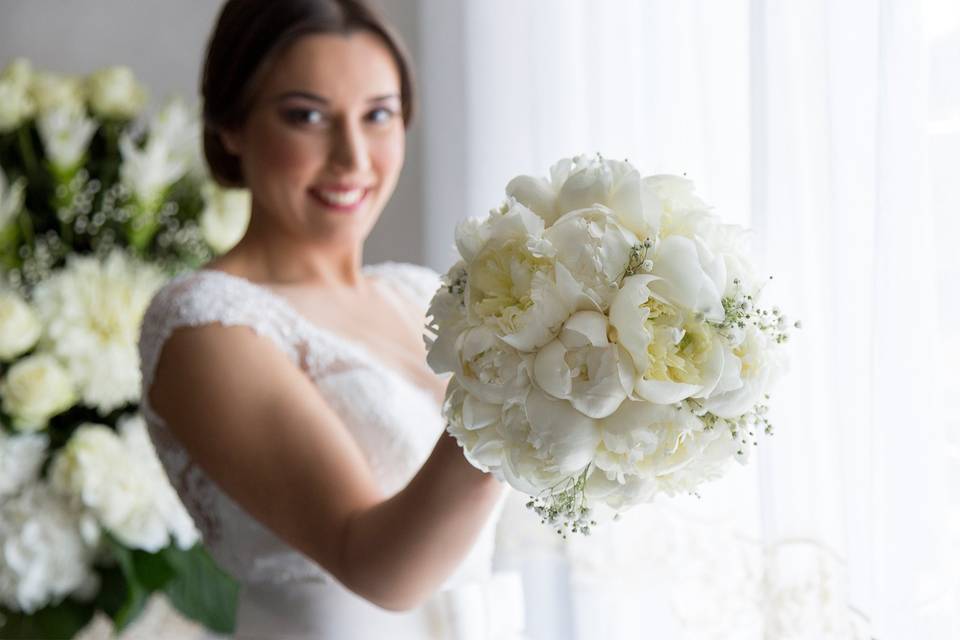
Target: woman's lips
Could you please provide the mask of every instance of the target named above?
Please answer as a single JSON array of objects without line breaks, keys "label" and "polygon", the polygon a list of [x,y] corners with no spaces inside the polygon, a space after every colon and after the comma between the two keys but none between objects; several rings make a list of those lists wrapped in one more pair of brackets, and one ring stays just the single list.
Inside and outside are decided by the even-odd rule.
[{"label": "woman's lips", "polygon": [[313,198],[326,208],[336,211],[343,212],[351,212],[357,210],[366,199],[369,189],[359,187],[349,188],[327,188],[311,187],[308,191]]}]

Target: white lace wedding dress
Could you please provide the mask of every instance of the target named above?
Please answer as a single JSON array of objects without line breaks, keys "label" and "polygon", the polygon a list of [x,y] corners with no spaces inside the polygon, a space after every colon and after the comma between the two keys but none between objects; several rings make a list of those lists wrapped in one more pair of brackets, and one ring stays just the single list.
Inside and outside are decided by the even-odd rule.
[{"label": "white lace wedding dress", "polygon": [[[246,326],[267,339],[303,369],[355,436],[384,495],[391,495],[404,487],[428,456],[445,426],[435,397],[377,359],[365,346],[312,324],[281,297],[269,289],[219,271],[203,270],[176,278],[158,292],[145,315],[140,342],[143,382],[143,410],[155,447],[171,481],[203,535],[205,544],[217,562],[241,583],[235,639],[393,639],[507,640],[522,637],[523,615],[522,589],[517,575],[491,571],[496,514],[492,514],[478,541],[456,572],[427,604],[407,613],[386,612],[348,591],[312,560],[287,545],[218,488],[192,460],[160,418],[149,407],[147,395],[164,342],[175,328],[215,323]],[[407,299],[425,313],[428,301],[440,282],[435,271],[407,263],[388,262],[365,267],[363,273],[374,276],[386,295]]]}]

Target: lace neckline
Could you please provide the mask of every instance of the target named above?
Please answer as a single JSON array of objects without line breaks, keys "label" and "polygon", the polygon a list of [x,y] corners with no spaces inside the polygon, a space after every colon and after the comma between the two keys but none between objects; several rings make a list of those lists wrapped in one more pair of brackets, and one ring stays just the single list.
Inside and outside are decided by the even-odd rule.
[{"label": "lace neckline", "polygon": [[[284,297],[267,286],[259,284],[240,276],[216,269],[200,268],[194,274],[233,281],[258,292],[283,312],[306,333],[326,340],[340,346],[356,359],[374,370],[383,372],[387,375],[399,380],[434,403],[436,399],[433,393],[410,379],[395,367],[388,364],[361,341],[344,336],[330,329],[320,326],[305,316]],[[389,261],[370,265],[363,265],[360,271],[365,275],[369,275],[395,264]],[[374,279],[374,284],[384,284],[390,293],[394,293],[393,288],[379,275]]]}]

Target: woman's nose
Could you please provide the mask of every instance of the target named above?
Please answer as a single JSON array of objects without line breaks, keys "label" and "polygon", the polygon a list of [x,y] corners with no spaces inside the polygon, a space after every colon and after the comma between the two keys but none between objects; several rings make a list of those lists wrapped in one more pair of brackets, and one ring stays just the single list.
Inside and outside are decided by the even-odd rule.
[{"label": "woman's nose", "polygon": [[369,151],[363,129],[359,123],[341,122],[338,131],[330,156],[330,162],[341,171],[364,171],[370,168]]}]

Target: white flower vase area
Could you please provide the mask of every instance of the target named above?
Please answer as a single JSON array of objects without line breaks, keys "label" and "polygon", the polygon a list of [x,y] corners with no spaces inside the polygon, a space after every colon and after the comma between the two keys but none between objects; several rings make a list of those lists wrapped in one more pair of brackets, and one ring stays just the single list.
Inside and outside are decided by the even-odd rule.
[{"label": "white flower vase area", "polygon": [[37,70],[21,58],[0,71],[0,637],[111,637],[188,638],[232,630],[237,586],[205,553],[196,527],[166,478],[138,411],[141,385],[137,344],[142,317],[152,296],[168,279],[231,248],[244,233],[249,213],[249,193],[220,189],[206,173],[201,159],[197,115],[180,100],[171,100],[151,116],[146,116],[147,92],[126,67],[109,67],[80,78]]}]

